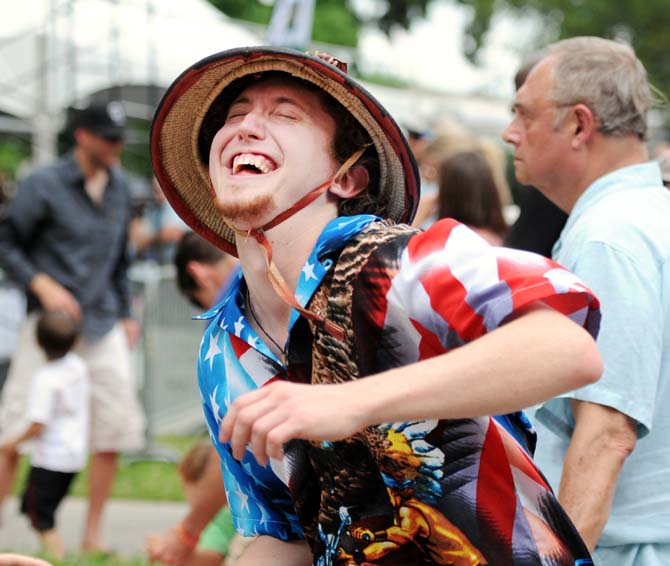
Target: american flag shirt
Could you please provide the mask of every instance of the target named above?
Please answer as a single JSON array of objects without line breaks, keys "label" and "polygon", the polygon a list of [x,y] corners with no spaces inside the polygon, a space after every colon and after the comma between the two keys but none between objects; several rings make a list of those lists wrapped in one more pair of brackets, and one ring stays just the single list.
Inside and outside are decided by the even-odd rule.
[{"label": "american flag shirt", "polygon": [[[307,539],[313,550],[315,566],[385,566],[438,565],[585,566],[592,563],[585,546],[524,446],[523,416],[388,423],[369,428],[342,443],[293,441],[285,447],[285,458],[260,467],[249,449],[240,462],[232,458],[229,445],[218,442],[218,428],[228,406],[239,396],[278,379],[305,382],[311,381],[312,336],[307,322],[294,311],[290,323],[287,366],[282,364],[247,323],[244,312],[244,279],[241,273],[222,302],[200,317],[211,320],[201,344],[198,368],[199,385],[208,428],[220,457],[229,501],[237,531],[246,536],[266,535],[285,540]],[[526,252],[490,246],[465,226],[453,220],[442,220],[423,233],[409,232],[378,247],[365,263],[354,283],[352,297],[352,325],[361,377],[445,353],[494,330],[522,307],[540,300],[596,334],[599,321],[598,299],[573,275],[546,258]],[[305,306],[334,266],[347,242],[376,223],[375,216],[338,217],[326,227],[305,264],[295,293],[300,303]]]}]

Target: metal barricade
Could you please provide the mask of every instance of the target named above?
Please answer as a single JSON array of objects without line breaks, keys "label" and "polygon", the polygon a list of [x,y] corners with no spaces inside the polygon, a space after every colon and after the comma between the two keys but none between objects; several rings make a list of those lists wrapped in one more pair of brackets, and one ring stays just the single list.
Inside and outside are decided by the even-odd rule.
[{"label": "metal barricade", "polygon": [[[147,420],[147,450],[134,456],[139,459],[157,457],[171,460],[179,456],[156,447],[156,435],[187,434],[204,431],[205,427],[197,381],[196,366],[199,347],[205,323],[191,320],[192,316],[199,313],[177,290],[174,267],[147,262],[134,265],[129,272],[133,286],[133,312],[143,326],[140,341],[132,353],[139,391]],[[25,316],[25,300],[23,292],[0,272],[0,392],[4,382],[11,357],[14,351],[20,325]]]},{"label": "metal barricade", "polygon": [[190,319],[199,312],[177,291],[174,266],[170,265],[160,266],[152,262],[134,265],[130,273],[134,286],[134,311],[142,323],[142,333],[140,343],[135,350],[135,363],[141,387],[142,398],[147,418],[149,444],[160,434],[187,434],[204,429],[204,420],[197,383],[196,368],[199,346],[204,330],[204,323]]}]

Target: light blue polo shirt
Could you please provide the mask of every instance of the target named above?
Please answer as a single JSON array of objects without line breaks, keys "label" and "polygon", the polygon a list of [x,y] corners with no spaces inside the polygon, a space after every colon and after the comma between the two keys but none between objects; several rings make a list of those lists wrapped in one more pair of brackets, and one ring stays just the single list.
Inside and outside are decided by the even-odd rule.
[{"label": "light blue polo shirt", "polygon": [[[670,192],[663,187],[657,163],[651,162],[619,169],[597,180],[579,198],[553,251],[554,259],[581,278],[595,293],[601,302],[602,322],[597,342],[605,363],[604,374],[598,382],[545,403],[534,414],[539,439],[535,460],[556,491],[559,486],[562,465],[574,425],[569,399],[574,398],[612,407],[637,421],[638,439],[636,448],[625,464],[618,483],[611,514],[600,539],[594,558],[596,564],[623,566],[630,564],[649,566],[670,564]],[[648,553],[642,564],[638,551],[627,549],[633,561],[629,562],[612,547],[642,543],[661,543],[657,551],[665,554],[657,559]]]}]

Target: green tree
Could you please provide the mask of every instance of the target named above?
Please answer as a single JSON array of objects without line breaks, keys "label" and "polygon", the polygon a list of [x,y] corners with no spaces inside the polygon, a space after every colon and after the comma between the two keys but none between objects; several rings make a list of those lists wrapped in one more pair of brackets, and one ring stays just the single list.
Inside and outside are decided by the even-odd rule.
[{"label": "green tree", "polygon": [[[377,9],[376,15],[363,17],[356,14],[357,4],[355,0],[316,0],[314,40],[356,46],[358,30],[362,24],[374,24],[387,33],[397,27],[408,29],[413,21],[426,16],[428,6],[434,2],[454,2],[472,9],[472,18],[467,28],[463,51],[473,62],[484,43],[494,17],[502,13],[515,17],[531,16],[537,18],[536,35],[533,42],[537,49],[557,39],[581,35],[594,35],[609,38],[620,38],[630,42],[647,69],[652,83],[667,96],[670,96],[670,5],[667,0],[618,0],[615,4],[609,0],[376,0]],[[251,0],[208,0],[231,17],[268,24],[273,9],[267,1]]]},{"label": "green tree", "polygon": [[558,39],[582,35],[593,35],[607,38],[627,40],[633,46],[648,71],[652,83],[666,95],[670,97],[670,3],[666,0],[574,0],[379,0],[386,7],[376,23],[387,33],[396,25],[407,29],[413,20],[425,16],[428,4],[438,1],[452,1],[472,9],[473,16],[467,28],[463,49],[466,56],[474,61],[484,43],[494,17],[502,13],[516,17],[530,16],[537,18],[536,35],[533,42],[537,49]]},{"label": "green tree", "polygon": [[[358,40],[358,31],[362,23],[354,11],[349,9],[347,0],[317,0],[315,9],[313,35],[314,40],[318,42],[332,43],[356,48]],[[210,3],[230,17],[265,25],[269,24],[273,7],[266,2],[262,2],[258,0],[209,0]]]},{"label": "green tree", "polygon": [[623,39],[630,43],[645,66],[653,84],[667,96],[670,92],[670,6],[667,0],[619,0],[614,3],[609,0],[455,0],[459,3],[473,9],[473,18],[466,31],[467,36],[464,51],[470,59],[475,59],[477,53],[484,43],[493,18],[496,14],[505,13],[514,17],[529,16],[537,18],[540,25],[536,26],[537,33],[533,43],[539,48],[557,39],[585,35],[591,35],[614,39]]},{"label": "green tree", "polygon": [[[432,0],[377,0],[375,14],[363,16],[359,12],[356,0],[316,0],[313,36],[315,41],[330,43],[352,47],[357,46],[359,28],[365,24],[375,25],[388,34],[395,27],[409,28],[411,22],[426,15],[426,10]],[[272,12],[272,4],[266,0],[207,0],[214,6],[230,17],[265,25],[269,23]]]},{"label": "green tree", "polygon": [[409,29],[412,21],[426,16],[428,6],[432,0],[384,0],[379,2],[381,5],[381,13],[367,22],[377,25],[383,31],[388,34],[393,28],[398,27]]},{"label": "green tree", "polygon": [[11,137],[3,136],[0,140],[0,181],[4,178],[14,179],[22,162],[30,157],[31,153],[30,140],[19,136]]}]

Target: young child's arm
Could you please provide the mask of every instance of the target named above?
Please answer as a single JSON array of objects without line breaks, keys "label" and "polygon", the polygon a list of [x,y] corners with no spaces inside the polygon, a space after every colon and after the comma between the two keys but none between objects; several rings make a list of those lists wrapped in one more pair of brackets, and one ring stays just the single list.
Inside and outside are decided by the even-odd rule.
[{"label": "young child's arm", "polygon": [[22,434],[16,438],[8,441],[0,447],[1,450],[9,452],[17,452],[20,444],[41,434],[45,427],[44,423],[32,422]]}]

